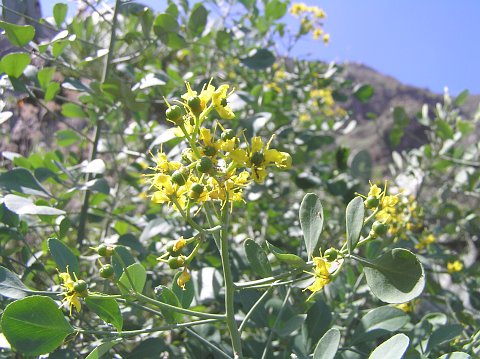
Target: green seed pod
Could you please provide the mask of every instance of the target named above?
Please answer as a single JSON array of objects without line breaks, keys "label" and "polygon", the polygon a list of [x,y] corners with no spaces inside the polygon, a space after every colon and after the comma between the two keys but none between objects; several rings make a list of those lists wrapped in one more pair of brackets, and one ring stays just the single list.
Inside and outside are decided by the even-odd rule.
[{"label": "green seed pod", "polygon": [[74,285],[74,291],[79,294],[86,294],[87,290],[87,283],[83,280],[78,280]]},{"label": "green seed pod", "polygon": [[170,107],[166,110],[166,115],[167,119],[168,119],[176,124],[180,123],[182,119],[182,110],[179,105],[175,105]]},{"label": "green seed pod", "polygon": [[372,232],[373,232],[378,236],[383,236],[388,233],[389,225],[385,223],[377,221],[375,221],[372,226]]},{"label": "green seed pod", "polygon": [[107,256],[107,246],[104,244],[102,244],[97,247],[97,251],[98,255],[102,256],[103,257]]},{"label": "green seed pod", "polygon": [[181,250],[175,251],[174,249],[175,245],[175,241],[171,241],[167,244],[166,249],[167,253],[168,252],[171,257],[177,257],[181,254]]},{"label": "green seed pod", "polygon": [[186,182],[188,178],[188,170],[185,168],[181,168],[181,169],[174,171],[172,175],[172,181],[180,186],[183,186]]},{"label": "green seed pod", "polygon": [[225,141],[229,140],[235,137],[235,132],[231,129],[225,129],[225,131],[223,131],[221,135],[221,139]]},{"label": "green seed pod", "polygon": [[168,260],[168,264],[171,269],[177,269],[185,265],[185,258],[184,256],[180,256],[178,257],[171,258]]},{"label": "green seed pod", "polygon": [[202,112],[201,99],[197,96],[190,98],[187,102],[187,104],[190,108],[195,116],[197,116]]},{"label": "green seed pod", "polygon": [[199,172],[204,173],[208,173],[212,170],[213,166],[213,162],[212,161],[209,157],[205,156],[202,156],[196,166],[196,168]]},{"label": "green seed pod", "polygon": [[324,254],[324,258],[329,262],[331,262],[337,259],[338,255],[338,253],[337,249],[333,248],[330,248],[326,250]]},{"label": "green seed pod", "polygon": [[378,198],[375,196],[368,196],[366,200],[364,201],[366,209],[373,209],[377,208],[380,202],[379,198]]},{"label": "green seed pod", "polygon": [[104,278],[111,278],[114,274],[114,269],[112,265],[108,264],[102,266],[99,271],[101,277]]},{"label": "green seed pod", "polygon": [[210,156],[210,157],[215,155],[216,151],[216,149],[212,146],[208,146],[204,148],[204,153],[206,156]]},{"label": "green seed pod", "polygon": [[188,194],[190,198],[195,200],[199,198],[202,194],[204,190],[204,186],[203,185],[199,183],[194,183],[196,184],[193,184]]},{"label": "green seed pod", "polygon": [[251,163],[256,166],[261,166],[263,163],[265,158],[263,154],[259,152],[254,152],[251,157]]}]

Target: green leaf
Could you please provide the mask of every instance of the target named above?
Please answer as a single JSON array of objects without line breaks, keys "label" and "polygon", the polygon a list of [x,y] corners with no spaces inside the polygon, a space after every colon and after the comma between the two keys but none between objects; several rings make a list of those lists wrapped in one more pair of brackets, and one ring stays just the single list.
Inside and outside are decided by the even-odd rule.
[{"label": "green leaf", "polygon": [[370,85],[360,85],[356,87],[355,86],[353,94],[359,101],[364,103],[369,101],[374,94],[374,88]]},{"label": "green leaf", "polygon": [[305,314],[298,314],[289,317],[284,320],[283,319],[279,321],[275,329],[274,328],[275,333],[279,335],[280,337],[284,337],[289,335],[293,332],[299,329],[303,324],[305,320],[306,316]]},{"label": "green leaf", "polygon": [[[145,268],[139,263],[134,263],[126,268],[125,272],[120,276],[119,282],[123,284],[118,286],[122,294],[127,294],[130,290],[134,290],[136,292],[140,293],[142,292],[146,282],[146,277],[147,277]],[[129,276],[133,283],[133,289],[127,276],[128,271]]]},{"label": "green leaf", "polygon": [[118,339],[110,342],[105,342],[101,344],[90,352],[85,359],[98,359],[107,354],[109,350],[113,348],[113,346],[121,342],[122,340],[123,339]]},{"label": "green leaf", "polygon": [[265,11],[266,17],[272,20],[277,20],[284,16],[287,10],[287,5],[286,3],[279,0],[273,0],[269,2],[268,3],[265,9]]},{"label": "green leaf", "polygon": [[293,254],[287,253],[279,248],[268,242],[266,242],[267,246],[270,251],[277,259],[294,267],[302,267],[306,265],[306,263],[303,259],[298,256]]},{"label": "green leaf", "polygon": [[307,312],[307,316],[305,321],[302,326],[302,336],[305,347],[306,352],[310,353],[313,350],[314,346],[318,341],[327,331],[331,327],[332,316],[330,307],[322,300],[317,300],[313,305]]},{"label": "green leaf", "polygon": [[44,215],[48,216],[61,215],[66,213],[65,211],[57,209],[52,207],[44,206],[36,206],[30,198],[26,198],[21,196],[9,194],[4,199],[5,206],[11,211],[19,215]]},{"label": "green leaf", "polygon": [[60,84],[56,82],[50,82],[52,83],[48,84],[44,97],[45,101],[52,101],[58,93],[60,90]]},{"label": "green leaf", "polygon": [[198,3],[194,7],[192,12],[188,21],[188,29],[193,36],[201,36],[206,26],[207,21],[208,13],[204,6]]},{"label": "green leaf", "polygon": [[63,3],[57,3],[54,5],[53,12],[53,16],[57,27],[60,27],[64,21],[66,17],[66,15],[68,11],[68,5]]},{"label": "green leaf", "polygon": [[408,115],[403,107],[395,107],[393,110],[393,115],[394,123],[391,131],[389,134],[389,138],[390,144],[394,147],[399,145],[404,134],[405,129],[408,125],[410,123],[410,119]]},{"label": "green leaf", "polygon": [[362,261],[366,277],[367,283],[375,296],[381,300],[388,303],[403,303],[411,300],[420,295],[425,286],[425,279],[423,267],[414,254],[406,249],[396,248],[384,254],[378,258],[368,263]]},{"label": "green leaf", "polygon": [[469,95],[469,91],[468,90],[464,90],[455,98],[454,103],[453,101],[454,106],[460,106],[464,104],[464,103],[467,99]]},{"label": "green leaf", "polygon": [[111,324],[116,328],[118,332],[121,332],[123,324],[123,318],[118,304],[116,300],[110,297],[88,296],[85,300],[86,305],[93,311],[103,320],[107,323]]},{"label": "green leaf", "polygon": [[[122,275],[124,270],[123,269],[123,264],[127,267],[135,263],[135,259],[134,258],[130,252],[130,250],[124,246],[115,246],[114,250],[114,254],[112,257],[112,266],[114,267],[115,275],[116,278],[120,278]],[[121,257],[122,263],[118,258],[116,257]]]},{"label": "green leaf", "polygon": [[371,354],[368,359],[386,359],[384,358],[393,359],[402,359],[403,355],[409,346],[410,340],[405,334],[400,334],[395,335],[383,343],[374,350]]},{"label": "green leaf", "polygon": [[472,359],[472,358],[469,354],[462,352],[450,352],[452,353],[447,353],[439,357],[438,359]]},{"label": "green leaf", "polygon": [[98,359],[102,357],[103,355],[107,354],[110,349],[115,345],[121,342],[122,340],[123,339],[118,339],[113,341],[105,342],[96,347],[85,359]]},{"label": "green leaf", "polygon": [[408,323],[410,317],[404,312],[397,308],[389,306],[381,306],[370,311],[365,315],[363,316],[360,322],[355,329],[353,336],[351,340],[353,344],[375,339],[388,333],[398,330]]},{"label": "green leaf", "polygon": [[275,56],[269,50],[263,49],[258,49],[253,51],[249,56],[240,60],[244,65],[251,69],[258,70],[262,70],[268,68],[274,64],[275,60]]},{"label": "green leaf", "polygon": [[1,319],[1,324],[3,333],[11,345],[18,351],[28,355],[39,355],[49,353],[53,351],[62,344],[66,336],[74,332],[74,328],[69,324],[55,301],[49,297],[39,296],[30,296],[11,303],[6,307]]},{"label": "green leaf", "polygon": [[433,331],[429,338],[427,347],[426,351],[429,351],[433,349],[446,342],[448,342],[454,339],[458,336],[462,334],[463,330],[463,326],[459,324],[446,324]]},{"label": "green leaf", "polygon": [[360,197],[356,197],[347,205],[346,212],[346,229],[347,243],[348,253],[352,253],[356,246],[359,240],[363,226],[363,224],[365,213],[364,200]]},{"label": "green leaf", "polygon": [[27,25],[23,26],[9,23],[8,22],[0,21],[0,28],[3,28],[9,41],[15,46],[22,47],[28,44],[34,38],[35,34],[35,30],[33,26]]},{"label": "green leaf", "polygon": [[188,281],[185,285],[185,289],[183,289],[178,285],[177,280],[179,276],[180,276],[182,272],[177,272],[174,277],[173,280],[172,286],[172,290],[178,299],[180,303],[183,308],[189,308],[193,300],[195,294],[193,281],[192,280]]},{"label": "green leaf", "polygon": [[29,54],[25,53],[11,53],[6,55],[1,59],[0,64],[1,69],[5,72],[8,76],[16,78],[20,77],[25,69],[30,63],[31,59]]},{"label": "green leaf", "polygon": [[445,140],[453,138],[454,132],[450,125],[449,125],[447,121],[439,119],[438,119],[434,122],[436,126],[436,132],[441,139]]},{"label": "green leaf", "polygon": [[11,170],[4,173],[0,174],[0,188],[4,189],[8,191],[14,191],[26,194],[42,196],[51,196],[49,192],[41,185],[31,172],[24,168],[15,168]]},{"label": "green leaf", "polygon": [[30,290],[21,282],[17,275],[0,265],[0,295],[8,298],[19,299],[23,298],[27,296]]},{"label": "green leaf", "polygon": [[55,67],[45,67],[41,69],[40,69],[37,74],[38,81],[42,89],[46,90],[55,72]]},{"label": "green leaf", "polygon": [[351,166],[351,170],[354,177],[363,181],[366,182],[371,178],[372,164],[372,160],[370,155],[367,150],[361,150],[356,154],[352,160]]},{"label": "green leaf", "polygon": [[[175,293],[169,288],[165,286],[161,285],[157,287],[156,286],[155,290],[160,301],[167,304],[177,307],[181,307],[181,303]],[[161,308],[161,311],[164,316],[167,323],[172,324],[181,322],[183,316],[182,314],[165,308]]]},{"label": "green leaf", "polygon": [[311,193],[307,193],[304,197],[301,203],[299,213],[300,224],[303,232],[308,257],[311,258],[318,250],[320,246],[320,237],[323,227],[324,218],[322,205],[318,195]]},{"label": "green leaf", "polygon": [[78,260],[74,253],[62,242],[56,238],[49,238],[47,241],[48,248],[53,258],[57,265],[58,269],[62,272],[66,272],[68,265],[68,270],[73,279],[75,272],[79,277],[80,272]]},{"label": "green leaf", "polygon": [[62,147],[66,147],[71,145],[79,141],[80,139],[79,135],[75,132],[71,130],[60,130],[55,133],[57,140],[58,145]]},{"label": "green leaf", "polygon": [[313,355],[313,359],[333,359],[338,349],[340,341],[340,333],[338,329],[332,328],[325,333],[319,341],[316,347]]},{"label": "green leaf", "polygon": [[158,15],[155,19],[153,24],[154,32],[157,36],[163,35],[165,32],[176,33],[179,29],[179,25],[175,17],[167,13],[163,13]]},{"label": "green leaf", "polygon": [[62,54],[65,48],[69,45],[70,41],[68,40],[56,40],[52,45],[52,54],[54,58],[56,58]]},{"label": "green leaf", "polygon": [[269,262],[267,256],[262,248],[252,239],[248,239],[244,242],[244,246],[247,258],[254,273],[262,277],[270,277],[272,274],[272,270]]},{"label": "green leaf", "polygon": [[78,105],[73,103],[66,103],[62,105],[62,109],[61,112],[63,116],[73,118],[85,118],[87,117],[81,106]]}]

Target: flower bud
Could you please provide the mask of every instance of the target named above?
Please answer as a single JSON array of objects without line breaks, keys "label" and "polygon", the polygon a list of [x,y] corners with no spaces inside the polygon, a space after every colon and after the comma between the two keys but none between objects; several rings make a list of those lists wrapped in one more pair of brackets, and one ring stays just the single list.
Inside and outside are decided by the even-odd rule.
[{"label": "flower bud", "polygon": [[261,152],[254,152],[251,157],[251,163],[256,166],[261,166],[264,161],[265,157],[264,156]]},{"label": "flower bud", "polygon": [[185,258],[184,256],[180,256],[178,257],[173,257],[168,260],[168,264],[171,269],[177,269],[185,265]]},{"label": "flower bud", "polygon": [[188,194],[190,198],[195,200],[199,198],[202,194],[204,190],[204,186],[202,184],[196,183],[194,184],[193,184]]},{"label": "flower bud", "polygon": [[170,107],[166,110],[166,115],[167,119],[173,122],[178,125],[181,122],[182,118],[182,111],[180,107],[181,106],[175,105]]},{"label": "flower bud", "polygon": [[185,168],[181,168],[181,169],[174,171],[172,175],[172,181],[180,186],[183,186],[186,182],[188,178],[188,170]]},{"label": "flower bud", "polygon": [[199,172],[203,173],[207,173],[211,171],[213,167],[213,163],[211,159],[209,157],[205,156],[202,156],[196,166],[196,168]]},{"label": "flower bud", "polygon": [[187,104],[190,108],[195,116],[198,116],[202,111],[201,99],[197,96],[193,97],[191,97],[187,102]]},{"label": "flower bud", "polygon": [[337,249],[333,248],[330,248],[326,250],[324,254],[324,258],[329,262],[331,262],[337,259],[338,255],[338,253]]},{"label": "flower bud", "polygon": [[166,250],[169,254],[172,257],[176,257],[180,255],[181,254],[181,250],[176,251],[175,248],[175,241],[170,241],[167,245]]},{"label": "flower bud", "polygon": [[112,265],[108,264],[106,264],[100,268],[99,273],[101,277],[106,279],[111,278],[114,274],[114,269]]},{"label": "flower bud", "polygon": [[211,146],[206,146],[204,149],[204,153],[205,155],[210,157],[215,155],[216,151],[215,147]]},{"label": "flower bud", "polygon": [[377,208],[380,202],[379,200],[380,199],[375,196],[368,196],[366,200],[364,201],[366,209],[373,209]]},{"label": "flower bud", "polygon": [[373,232],[378,236],[383,236],[388,232],[389,226],[388,224],[379,221],[375,221],[372,226],[372,232]]},{"label": "flower bud", "polygon": [[74,291],[80,295],[86,295],[87,293],[87,287],[88,289],[87,283],[83,280],[77,280],[79,281],[75,282],[74,287],[73,286]]}]

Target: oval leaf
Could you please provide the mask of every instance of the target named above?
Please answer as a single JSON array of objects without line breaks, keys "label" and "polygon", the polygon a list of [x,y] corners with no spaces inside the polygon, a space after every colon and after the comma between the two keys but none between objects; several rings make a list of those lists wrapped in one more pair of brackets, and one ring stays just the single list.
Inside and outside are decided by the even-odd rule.
[{"label": "oval leaf", "polygon": [[408,323],[410,317],[403,311],[397,308],[389,306],[383,306],[372,310],[363,316],[356,328],[352,338],[352,344],[363,342],[377,338],[391,332],[398,330]]},{"label": "oval leaf", "polygon": [[430,336],[427,347],[426,351],[429,351],[433,349],[446,342],[450,341],[454,339],[458,336],[462,334],[463,330],[463,326],[459,324],[448,324],[441,326],[433,332]]},{"label": "oval leaf", "polygon": [[118,339],[114,341],[105,342],[101,344],[92,351],[85,359],[98,359],[102,357],[104,355],[115,345],[122,341],[122,339]]},{"label": "oval leaf", "polygon": [[304,236],[305,243],[308,256],[310,259],[319,248],[320,233],[322,232],[324,219],[323,212],[323,208],[320,200],[317,194],[309,193],[304,196],[300,207],[299,216],[301,226]]},{"label": "oval leaf", "polygon": [[397,334],[386,341],[379,346],[373,351],[369,357],[369,359],[386,359],[384,358],[393,359],[401,359],[403,356],[409,345],[410,339],[404,334]]},{"label": "oval leaf", "polygon": [[52,207],[44,206],[38,206],[33,203],[31,199],[15,195],[9,195],[5,196],[4,201],[6,207],[11,211],[19,215],[44,215],[48,216],[53,215],[61,215],[66,213],[65,211],[57,209]]},{"label": "oval leaf", "polygon": [[154,31],[156,35],[161,36],[166,32],[170,33],[174,33],[178,31],[179,27],[179,25],[175,17],[170,14],[166,13],[162,13],[164,14],[159,14],[155,19],[154,24],[153,22]]},{"label": "oval leaf", "polygon": [[82,110],[81,106],[78,105],[73,103],[66,103],[62,105],[62,109],[61,112],[63,116],[71,118],[85,118],[86,116],[85,112]]},{"label": "oval leaf", "polygon": [[178,285],[177,280],[179,276],[180,276],[182,272],[177,272],[173,279],[172,288],[173,293],[175,294],[183,308],[189,308],[193,300],[195,294],[193,282],[192,280],[188,281],[185,285],[185,289],[183,289]]},{"label": "oval leaf", "polygon": [[447,353],[439,357],[438,359],[472,359],[471,355],[461,352],[450,352],[452,353]]},{"label": "oval leaf", "polygon": [[338,349],[340,341],[340,334],[339,330],[332,328],[325,333],[319,341],[316,347],[313,355],[313,359],[333,359]]},{"label": "oval leaf", "polygon": [[252,69],[256,70],[260,70],[265,69],[273,65],[275,61],[275,57],[269,50],[263,49],[257,49],[254,53],[247,57],[240,60],[244,65]]},{"label": "oval leaf", "polygon": [[292,266],[297,267],[302,267],[306,265],[306,263],[303,259],[298,256],[293,254],[285,253],[284,251],[277,247],[267,242],[266,242],[268,248],[273,255],[279,260]]},{"label": "oval leaf", "polygon": [[9,23],[4,21],[0,21],[0,28],[3,28],[8,39],[13,45],[20,47],[27,45],[35,36],[35,30],[33,26],[29,25],[22,25],[24,26]]},{"label": "oval leaf", "polygon": [[[178,307],[181,307],[181,304],[175,293],[169,288],[165,286],[161,285],[157,287],[156,286],[155,290],[160,301],[164,303]],[[166,321],[170,324],[179,323],[183,316],[182,314],[165,308],[160,309],[164,316]]]},{"label": "oval leaf", "polygon": [[201,36],[206,26],[208,13],[204,6],[198,3],[197,3],[194,8],[190,16],[188,23],[188,28],[193,36]]},{"label": "oval leaf", "polygon": [[0,188],[6,189],[8,191],[14,191],[27,194],[43,196],[50,196],[50,194],[38,181],[33,175],[30,171],[24,168],[16,168],[11,170],[0,175]]},{"label": "oval leaf", "polygon": [[255,273],[262,277],[270,277],[272,274],[272,270],[269,262],[267,256],[263,250],[260,245],[258,245],[255,241],[251,239],[247,239],[244,244],[246,255],[252,269]]},{"label": "oval leaf", "polygon": [[357,245],[362,231],[365,212],[364,203],[363,199],[360,197],[355,197],[348,205],[346,211],[346,227],[347,243],[348,253],[350,253],[354,250]]},{"label": "oval leaf", "polygon": [[17,275],[0,265],[0,295],[10,298],[17,299],[25,298],[28,294],[29,290],[20,280]]},{"label": "oval leaf", "polygon": [[74,253],[62,242],[56,238],[49,238],[47,242],[49,250],[60,271],[62,272],[66,272],[68,267],[69,274],[73,277],[74,272],[79,276],[80,272],[78,260]]},{"label": "oval leaf", "polygon": [[[146,271],[144,267],[139,263],[134,263],[126,268],[125,273],[124,271],[119,280],[123,285],[119,285],[120,291],[124,294],[128,294],[128,291],[133,290],[139,293],[143,291],[144,286],[146,282]],[[133,285],[133,289],[128,277],[126,271],[128,273]]]},{"label": "oval leaf", "polygon": [[103,320],[107,323],[112,324],[116,328],[118,332],[121,332],[123,324],[123,318],[118,304],[116,300],[112,298],[108,297],[96,297],[90,296],[85,298],[85,302],[88,307],[93,311]]},{"label": "oval leaf", "polygon": [[2,315],[1,324],[3,333],[11,345],[17,350],[28,355],[38,355],[50,353],[62,344],[66,336],[74,332],[73,327],[68,323],[56,302],[52,298],[41,296],[32,296],[15,301],[8,305]]},{"label": "oval leaf", "polygon": [[120,278],[123,273],[123,266],[127,267],[135,263],[135,259],[130,252],[125,246],[119,245],[114,247],[114,254],[112,257],[112,265],[114,269],[116,278]]},{"label": "oval leaf", "polygon": [[31,59],[29,54],[25,53],[11,53],[6,55],[1,59],[0,66],[1,68],[8,76],[17,78],[21,76],[26,67],[30,64]]},{"label": "oval leaf", "polygon": [[66,17],[66,15],[68,11],[68,5],[63,3],[58,3],[54,5],[53,12],[53,16],[57,27],[60,27],[61,25],[64,21]]},{"label": "oval leaf", "polygon": [[423,267],[414,254],[406,249],[396,248],[384,254],[377,259],[369,263],[362,262],[366,276],[367,283],[375,296],[381,300],[388,303],[403,303],[411,300],[420,295],[424,288],[425,284],[425,279]]}]

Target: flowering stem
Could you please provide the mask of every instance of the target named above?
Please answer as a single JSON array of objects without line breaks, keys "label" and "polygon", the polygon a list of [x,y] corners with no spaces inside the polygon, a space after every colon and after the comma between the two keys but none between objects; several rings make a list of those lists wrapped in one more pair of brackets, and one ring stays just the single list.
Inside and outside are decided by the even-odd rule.
[{"label": "flowering stem", "polygon": [[231,272],[228,247],[228,237],[229,215],[228,206],[225,205],[222,210],[222,222],[223,228],[221,232],[220,245],[220,251],[224,277],[225,289],[225,301],[226,319],[230,334],[234,353],[234,357],[239,359],[243,358],[240,333],[235,321],[234,302],[234,292],[235,288]]},{"label": "flowering stem", "polygon": [[273,276],[265,278],[258,280],[243,282],[234,283],[236,289],[242,289],[249,288],[260,285],[265,284],[269,284],[278,280],[298,274],[303,273],[304,270],[307,269],[311,268],[312,263],[310,262],[304,266],[290,271]]}]

